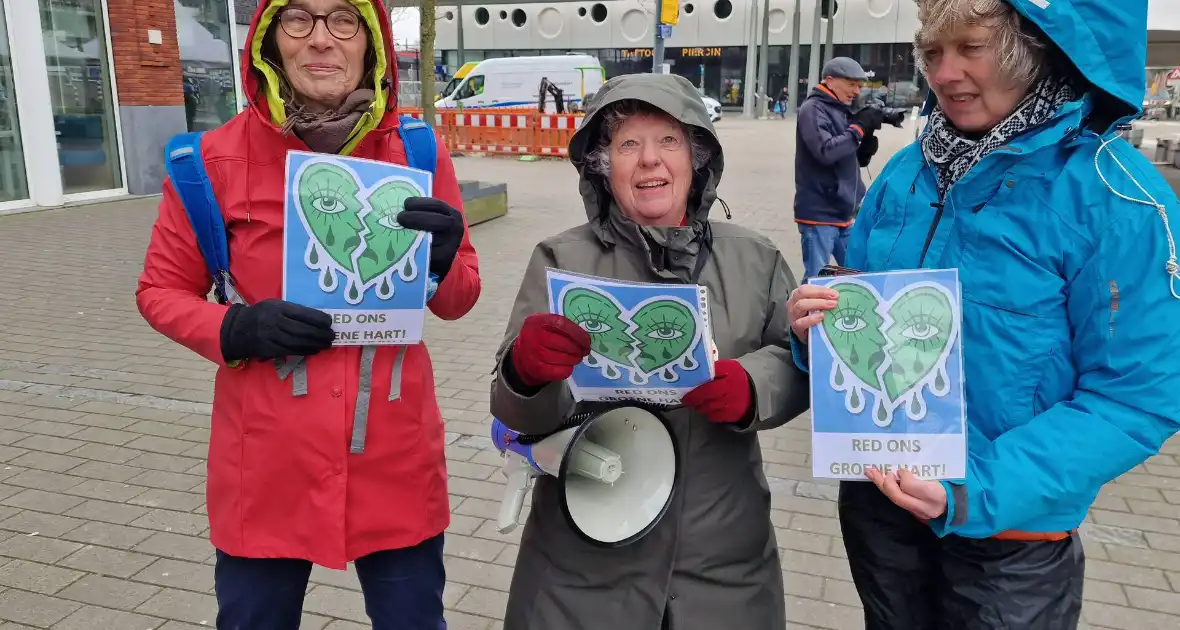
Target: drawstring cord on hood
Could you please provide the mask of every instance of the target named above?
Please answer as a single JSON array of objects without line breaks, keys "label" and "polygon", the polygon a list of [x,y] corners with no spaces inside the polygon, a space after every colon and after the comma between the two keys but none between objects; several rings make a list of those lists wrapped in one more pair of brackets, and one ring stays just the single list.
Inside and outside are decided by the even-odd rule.
[{"label": "drawstring cord on hood", "polygon": [[721,205],[727,219],[728,220],[732,220],[732,214],[729,207],[724,200],[719,197],[718,196],[717,200]]},{"label": "drawstring cord on hood", "polygon": [[[1180,264],[1177,260],[1176,245],[1170,227],[1169,219],[1165,205],[1159,203],[1128,170],[1113,152],[1109,150],[1108,145],[1120,137],[1116,134],[1103,141],[1095,155],[1094,160],[1095,170],[1108,190],[1121,199],[1134,203],[1152,206],[1161,217],[1168,243],[1169,255],[1165,265],[1166,272],[1169,276],[1171,293],[1176,299],[1180,299],[1180,292],[1177,288],[1177,282],[1180,278]],[[1102,172],[1099,162],[1099,156],[1105,151],[1115,163],[1147,199],[1138,199],[1125,195],[1114,189]]]}]

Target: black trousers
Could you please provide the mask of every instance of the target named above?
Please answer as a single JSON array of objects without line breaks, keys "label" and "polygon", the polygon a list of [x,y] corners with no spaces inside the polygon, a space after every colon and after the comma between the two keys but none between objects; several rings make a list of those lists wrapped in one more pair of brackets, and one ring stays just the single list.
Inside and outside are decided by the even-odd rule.
[{"label": "black trousers", "polygon": [[1084,576],[1084,552],[1077,535],[1058,542],[1040,541],[1034,542],[964,538],[952,535],[939,539],[927,525],[894,504],[870,482],[842,482],[839,494],[839,517],[851,572],[865,611],[865,630],[992,630],[1008,628],[1026,630],[1074,630],[1079,626]]},{"label": "black trousers", "polygon": [[[443,562],[443,534],[413,547],[379,552],[357,559],[354,563],[364,596],[366,609],[374,630],[446,630],[442,600],[445,577]],[[294,559],[261,559],[233,557],[218,550],[216,554],[215,589],[219,609],[216,620],[216,630],[298,630],[306,591],[312,567],[309,561]]]}]

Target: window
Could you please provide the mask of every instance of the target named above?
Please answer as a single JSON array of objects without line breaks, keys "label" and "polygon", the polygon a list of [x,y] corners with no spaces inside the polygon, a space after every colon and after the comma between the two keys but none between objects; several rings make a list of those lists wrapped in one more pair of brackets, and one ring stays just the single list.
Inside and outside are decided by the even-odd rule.
[{"label": "window", "polygon": [[456,96],[456,100],[461,100],[482,94],[484,89],[484,76],[480,75],[470,76],[467,81],[458,91]]},{"label": "window", "polygon": [[113,96],[102,0],[39,0],[51,100],[61,171],[63,191],[67,194],[121,188],[122,182],[115,118],[117,108]]},{"label": "window", "polygon": [[189,132],[207,130],[220,126],[237,113],[233,59],[231,53],[230,24],[227,0],[174,0],[178,42],[181,62],[186,121]]},{"label": "window", "polygon": [[13,67],[7,37],[7,27],[2,3],[0,3],[0,202],[28,198],[29,196],[20,131],[13,74]]}]

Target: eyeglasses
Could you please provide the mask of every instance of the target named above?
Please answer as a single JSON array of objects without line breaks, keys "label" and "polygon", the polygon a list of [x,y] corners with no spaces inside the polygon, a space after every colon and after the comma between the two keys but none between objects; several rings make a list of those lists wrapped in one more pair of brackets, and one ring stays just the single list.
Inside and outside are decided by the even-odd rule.
[{"label": "eyeglasses", "polygon": [[348,40],[355,36],[360,28],[360,16],[349,10],[339,9],[324,15],[314,15],[304,9],[296,8],[284,8],[280,13],[279,18],[281,27],[288,36],[298,39],[307,38],[313,31],[317,22],[322,20],[333,37],[342,40]]}]

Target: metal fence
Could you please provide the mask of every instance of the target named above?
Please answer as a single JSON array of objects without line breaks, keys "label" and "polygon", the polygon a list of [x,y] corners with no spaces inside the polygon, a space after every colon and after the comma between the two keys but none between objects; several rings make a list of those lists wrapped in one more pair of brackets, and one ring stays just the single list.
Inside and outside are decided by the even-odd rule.
[{"label": "metal fence", "polygon": [[[421,82],[414,80],[404,80],[399,81],[398,92],[398,105],[400,108],[411,107],[421,107]],[[447,84],[435,81],[435,93],[436,97]]]}]

